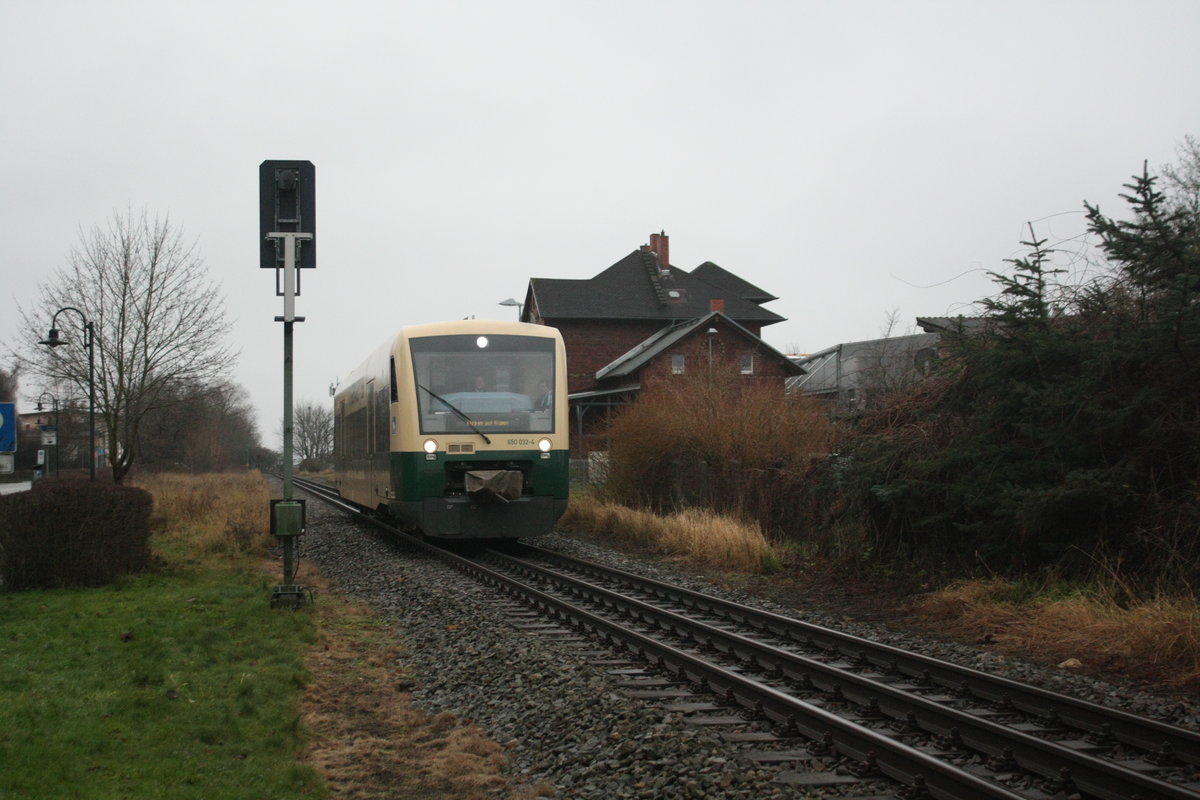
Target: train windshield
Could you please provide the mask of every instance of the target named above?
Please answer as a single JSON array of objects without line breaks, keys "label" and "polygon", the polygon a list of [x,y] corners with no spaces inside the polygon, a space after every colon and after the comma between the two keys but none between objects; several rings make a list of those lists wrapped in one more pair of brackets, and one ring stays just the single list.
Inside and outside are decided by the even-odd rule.
[{"label": "train windshield", "polygon": [[554,431],[554,406],[560,399],[554,397],[555,340],[541,337],[472,334],[419,337],[410,340],[421,433],[550,433]]}]

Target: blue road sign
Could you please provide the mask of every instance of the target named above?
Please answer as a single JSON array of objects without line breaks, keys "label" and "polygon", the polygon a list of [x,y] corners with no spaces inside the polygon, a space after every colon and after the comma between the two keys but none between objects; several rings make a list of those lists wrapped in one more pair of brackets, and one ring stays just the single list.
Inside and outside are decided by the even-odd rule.
[{"label": "blue road sign", "polygon": [[17,431],[15,403],[0,403],[0,452],[16,452],[16,432]]}]

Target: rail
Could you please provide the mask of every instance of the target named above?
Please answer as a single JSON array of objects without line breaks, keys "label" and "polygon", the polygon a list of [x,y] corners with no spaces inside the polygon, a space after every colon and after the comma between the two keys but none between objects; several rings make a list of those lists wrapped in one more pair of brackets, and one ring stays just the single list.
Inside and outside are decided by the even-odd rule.
[{"label": "rail", "polygon": [[[1044,793],[1011,787],[1000,779],[1005,773],[1026,771],[1046,781],[1051,795],[1079,793],[1103,800],[1200,800],[1200,789],[1191,773],[1200,757],[1200,737],[1192,732],[818,626],[538,548],[525,547],[526,558],[488,550],[481,558],[469,558],[399,531],[371,515],[359,517],[399,538],[405,545],[440,560],[578,630],[588,632],[611,647],[628,650],[680,680],[685,680],[815,741],[810,750],[846,756],[929,797],[962,799],[1046,797]],[[933,688],[1032,717],[1036,722],[1012,726],[991,720],[992,711],[960,709],[913,690]],[[909,735],[918,733],[947,745],[922,748],[905,743],[895,731],[863,724],[864,715],[898,725]],[[795,688],[825,692],[858,709],[857,715],[836,713],[819,700],[803,699]],[[299,479],[296,486],[346,511],[359,512],[328,487]],[[995,769],[971,771],[943,756],[964,750],[981,753]],[[1033,735],[1032,729],[1054,729],[1077,728],[1091,739],[1055,741]],[[1118,744],[1151,752],[1144,759],[1120,761],[1097,756]],[[795,651],[806,646],[849,661],[835,665]],[[721,666],[719,659],[732,660],[737,666]],[[599,585],[603,580],[625,588]]]}]

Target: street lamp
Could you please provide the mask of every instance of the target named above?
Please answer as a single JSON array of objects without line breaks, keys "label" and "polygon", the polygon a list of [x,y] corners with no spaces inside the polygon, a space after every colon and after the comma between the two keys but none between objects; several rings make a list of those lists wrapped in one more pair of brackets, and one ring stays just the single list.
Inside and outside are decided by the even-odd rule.
[{"label": "street lamp", "polygon": [[35,410],[40,413],[44,410],[41,398],[49,396],[52,401],[52,409],[54,413],[55,442],[54,446],[55,464],[55,474],[56,478],[61,477],[61,456],[60,445],[57,440],[60,426],[59,405],[57,397],[49,392],[43,392],[38,398]]},{"label": "street lamp", "polygon": [[52,348],[69,343],[59,338],[59,331],[55,326],[59,315],[65,311],[71,311],[79,315],[83,325],[84,335],[83,345],[88,349],[89,377],[89,458],[90,480],[94,482],[96,478],[95,460],[96,456],[95,435],[95,407],[96,403],[94,369],[94,324],[79,310],[73,307],[65,307],[58,310],[54,315],[47,338],[38,343]]},{"label": "street lamp", "polygon": [[523,312],[523,304],[512,298],[508,298],[498,303],[498,305],[518,308],[518,320],[520,320]]}]

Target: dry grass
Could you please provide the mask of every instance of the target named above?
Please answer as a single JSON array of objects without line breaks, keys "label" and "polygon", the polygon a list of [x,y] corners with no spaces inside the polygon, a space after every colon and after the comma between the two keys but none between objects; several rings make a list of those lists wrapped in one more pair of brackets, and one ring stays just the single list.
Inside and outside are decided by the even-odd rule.
[{"label": "dry grass", "polygon": [[[608,430],[609,467],[605,489],[607,498],[628,506],[666,512],[685,507],[699,507],[756,522],[771,534],[794,523],[811,464],[829,451],[835,431],[822,404],[808,397],[784,395],[778,381],[751,380],[739,374],[738,366],[723,359],[711,370],[700,370],[656,382],[644,390],[637,403],[624,407]],[[701,352],[696,360],[706,363]]]},{"label": "dry grass", "polygon": [[559,523],[560,527],[610,542],[616,542],[641,549],[683,555],[703,565],[754,574],[772,571],[779,562],[758,525],[743,522],[702,509],[688,509],[682,512],[664,516],[598,500],[590,495],[577,495],[572,497],[568,510]]},{"label": "dry grass", "polygon": [[139,476],[134,483],[154,495],[154,513],[167,535],[189,544],[206,553],[261,554],[271,545],[269,510],[270,493],[260,472],[247,472],[198,475],[162,473]]},{"label": "dry grass", "polygon": [[1025,591],[1003,580],[961,582],[922,598],[916,610],[944,631],[948,623],[955,629],[947,632],[972,636],[982,643],[993,644],[1004,651],[1029,655],[1042,655],[1057,663],[1077,658],[1085,668],[1128,674],[1139,678],[1154,679],[1174,686],[1200,686],[1200,606],[1194,598],[1157,597],[1128,604],[1120,604],[1101,593],[1094,595],[1077,592],[1063,597],[1022,597]]},{"label": "dry grass", "polygon": [[324,600],[315,607],[321,637],[306,657],[306,667],[312,676],[302,703],[302,717],[313,738],[303,757],[323,774],[334,797],[344,800],[382,800],[386,798],[483,800],[488,797],[515,800],[551,796],[554,790],[544,785],[514,789],[501,773],[507,759],[500,745],[484,736],[478,727],[460,724],[452,714],[429,715],[413,707],[405,690],[410,679],[401,666],[402,655],[395,636],[364,608],[355,606],[329,593],[317,575],[311,582]]}]

